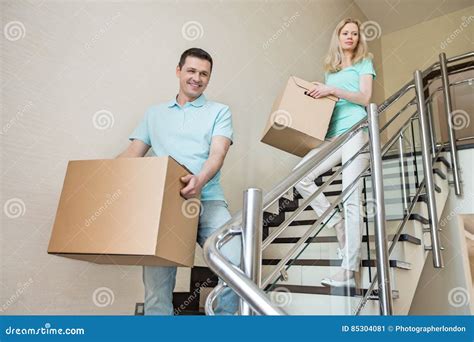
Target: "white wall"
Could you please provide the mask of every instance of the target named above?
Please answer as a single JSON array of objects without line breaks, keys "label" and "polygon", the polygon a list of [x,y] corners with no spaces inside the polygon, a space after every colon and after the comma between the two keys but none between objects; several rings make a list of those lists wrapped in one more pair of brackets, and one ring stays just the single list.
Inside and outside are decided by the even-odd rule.
[{"label": "white wall", "polygon": [[442,229],[440,233],[441,245],[445,248],[443,252],[445,266],[442,270],[434,268],[431,259],[431,252],[429,255],[422,273],[411,309],[409,314],[418,315],[470,315],[474,314],[473,298],[474,294],[472,280],[469,265],[469,261],[463,224],[459,214],[474,214],[474,179],[471,174],[474,167],[474,149],[459,150],[459,162],[462,170],[463,190],[463,196],[457,197],[452,188],[440,220],[440,225]]},{"label": "white wall", "polygon": [[[337,22],[348,15],[367,20],[359,9],[350,0],[298,1],[168,1],[104,2],[30,0],[0,2],[2,32],[7,32],[1,38],[1,157],[2,169],[1,186],[2,206],[14,198],[21,207],[20,216],[2,214],[1,246],[0,309],[9,314],[132,314],[135,303],[144,300],[140,267],[103,266],[46,255],[46,250],[68,159],[112,158],[128,145],[128,137],[150,104],[169,100],[176,94],[178,85],[174,72],[180,53],[189,47],[198,46],[208,50],[215,59],[215,67],[207,94],[208,98],[231,105],[234,117],[235,139],[223,170],[223,185],[233,212],[241,207],[242,191],[251,185],[269,189],[290,171],[298,159],[260,143],[260,135],[275,96],[289,76],[293,74],[308,79],[322,79],[321,61],[326,51],[331,33]],[[94,291],[101,287],[111,288],[114,296],[114,304],[101,308],[92,301]],[[381,85],[383,80],[379,39],[370,43]],[[96,129],[92,118],[102,110],[109,111],[104,117],[110,119],[107,129]],[[185,25],[190,22],[198,29],[186,31]],[[382,94],[379,85],[375,94]]]},{"label": "white wall", "polygon": [[[383,87],[387,97],[397,91],[405,84],[414,77],[414,72],[418,69],[423,70],[439,60],[439,54],[443,52],[449,57],[465,53],[474,49],[474,6],[471,6],[424,21],[424,18],[429,17],[439,10],[435,8],[427,10],[427,13],[420,13],[421,19],[419,24],[382,35],[381,40],[383,59],[384,81]],[[403,100],[395,104],[381,117],[382,121],[396,113],[410,100],[415,96],[415,92],[412,90],[403,96]],[[398,130],[399,126],[404,122],[407,116],[401,115],[387,130],[389,136]],[[472,101],[462,101],[458,97],[458,103],[454,102],[454,109],[462,109],[469,112],[472,107]],[[461,89],[457,89],[458,94]]]}]

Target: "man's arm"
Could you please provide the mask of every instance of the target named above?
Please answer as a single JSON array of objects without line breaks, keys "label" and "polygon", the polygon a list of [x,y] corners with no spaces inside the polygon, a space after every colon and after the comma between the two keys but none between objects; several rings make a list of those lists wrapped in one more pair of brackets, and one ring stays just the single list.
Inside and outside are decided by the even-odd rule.
[{"label": "man's arm", "polygon": [[196,175],[188,175],[180,179],[187,185],[181,190],[181,195],[186,198],[190,198],[199,196],[201,190],[208,181],[213,178],[223,165],[225,158],[230,146],[231,142],[229,138],[222,136],[214,136],[212,139],[209,157],[204,164],[200,173]]},{"label": "man's arm", "polygon": [[146,144],[142,141],[138,139],[134,139],[130,144],[127,149],[117,156],[116,158],[136,158],[145,156],[150,147],[150,146]]}]

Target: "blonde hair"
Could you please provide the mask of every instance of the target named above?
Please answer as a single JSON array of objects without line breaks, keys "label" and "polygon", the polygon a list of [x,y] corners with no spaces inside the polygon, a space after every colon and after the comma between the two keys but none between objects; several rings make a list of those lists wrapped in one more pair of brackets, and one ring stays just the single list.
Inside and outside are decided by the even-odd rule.
[{"label": "blonde hair", "polygon": [[343,52],[341,47],[339,43],[339,36],[341,31],[346,24],[351,23],[356,24],[358,28],[359,34],[359,39],[356,47],[353,52],[352,61],[353,65],[357,63],[365,58],[373,58],[372,54],[368,52],[368,48],[366,38],[364,34],[361,29],[361,22],[357,19],[347,18],[338,23],[338,24],[333,32],[328,52],[324,61],[324,70],[327,72],[332,73],[340,71],[342,68],[342,60]]}]

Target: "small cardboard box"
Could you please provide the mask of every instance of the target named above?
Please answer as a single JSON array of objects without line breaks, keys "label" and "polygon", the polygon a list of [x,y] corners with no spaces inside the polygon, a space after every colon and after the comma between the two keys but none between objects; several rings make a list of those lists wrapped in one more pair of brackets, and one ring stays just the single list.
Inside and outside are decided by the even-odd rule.
[{"label": "small cardboard box", "polygon": [[125,158],[116,159],[69,161],[68,166],[47,253],[71,258],[103,264],[178,266],[193,267],[200,206],[199,199],[185,200],[180,194],[183,184],[179,178],[191,173],[172,158],[166,157]]},{"label": "small cardboard box", "polygon": [[307,91],[314,87],[314,84],[291,75],[288,81],[285,88],[275,101],[273,105],[271,114],[265,127],[261,141],[267,144],[290,153],[301,157],[305,156],[308,152],[319,145],[324,141],[332,114],[337,98],[332,96],[316,99],[306,94]]}]

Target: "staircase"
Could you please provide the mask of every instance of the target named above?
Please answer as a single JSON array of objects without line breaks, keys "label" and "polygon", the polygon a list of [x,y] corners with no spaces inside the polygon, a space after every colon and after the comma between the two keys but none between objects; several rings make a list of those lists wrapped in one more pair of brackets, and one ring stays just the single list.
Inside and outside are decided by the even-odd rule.
[{"label": "staircase", "polygon": [[[305,250],[297,259],[293,260],[287,271],[288,276],[286,280],[280,279],[266,289],[268,294],[275,304],[291,315],[351,315],[367,290],[374,277],[376,266],[373,237],[374,233],[373,218],[365,219],[367,232],[362,236],[363,248],[362,257],[357,289],[323,287],[319,284],[322,279],[336,270],[341,263],[337,255],[337,241],[333,229],[325,227],[317,237],[309,241]],[[423,231],[428,225],[426,199],[420,195],[415,212],[411,216],[403,234],[399,237],[399,244],[390,257],[390,266],[395,314],[405,316],[408,312],[423,268],[429,253],[425,248],[430,246],[429,232]],[[210,289],[217,285],[217,277],[207,266],[199,256],[190,272],[189,291],[173,293],[173,302],[176,315],[204,315],[204,302]],[[294,243],[316,220],[316,215],[309,205],[296,221],[274,241],[263,254],[262,273],[267,274]],[[403,217],[403,203],[399,196],[400,170],[398,159],[388,156],[384,164],[384,178],[394,180],[386,183],[387,233],[390,240],[393,236]],[[264,211],[263,228],[264,238],[300,206],[301,197],[294,188],[291,196],[280,198],[278,213]],[[450,165],[442,154],[433,165],[437,190],[438,213],[441,213],[449,193],[448,176]],[[361,314],[378,315],[379,308],[378,299],[376,294],[371,297]],[[416,181],[413,157],[407,156],[406,167],[409,183],[414,189]],[[337,176],[335,184],[324,193],[330,201],[341,193],[342,179]],[[321,185],[334,173],[335,168],[315,179],[316,185]],[[143,315],[143,303],[137,303],[135,315]],[[369,186],[362,192],[371,194]],[[370,186],[370,178],[366,177],[366,182]]]},{"label": "staircase", "polygon": [[[439,245],[439,220],[450,192],[449,177],[453,178],[457,196],[460,188],[456,151],[455,134],[450,134],[449,144],[437,138],[430,109],[435,94],[443,90],[448,123],[453,121],[450,94],[446,89],[472,81],[468,79],[450,84],[448,76],[474,69],[474,51],[448,59],[442,53],[439,61],[422,72],[416,70],[415,77],[379,106],[371,103],[368,107],[368,119],[363,119],[279,183],[262,198],[260,189],[250,189],[244,192],[245,207],[207,240],[204,249],[204,260],[199,257],[191,270],[189,291],[174,293],[175,314],[213,314],[213,302],[223,288],[230,287],[244,300],[240,314],[289,315],[404,315],[408,314],[425,262],[433,262],[436,267],[442,267],[442,249]],[[329,155],[349,141],[354,134],[369,127],[370,142],[358,153],[370,153],[371,165],[359,177],[358,183],[363,185],[364,220],[360,272],[356,275],[356,288],[335,288],[321,286],[321,280],[335,272],[341,263],[335,231],[325,225],[334,213],[343,209],[345,194],[355,189],[356,182],[343,191],[341,175],[348,163],[336,167],[320,176],[315,182],[333,205],[319,219],[306,201],[295,190],[294,185]],[[245,264],[241,270],[230,264],[220,253],[220,246],[234,235],[243,235]],[[414,90],[416,95],[396,113],[386,117],[386,124],[379,129],[379,117],[386,115],[387,109]],[[439,77],[444,85],[430,94],[429,85]],[[381,135],[390,126],[392,134],[382,141]],[[382,203],[385,211],[373,210]],[[137,303],[136,314],[140,314],[140,304]],[[443,149],[449,145],[449,153]],[[219,282],[213,272],[219,276]]]},{"label": "staircase", "polygon": [[[333,229],[324,227],[316,237],[308,239],[304,250],[298,258],[290,260],[286,269],[287,277],[281,277],[266,289],[274,303],[291,315],[352,315],[372,282],[376,269],[374,242],[374,226],[372,217],[365,217],[365,232],[362,238],[362,257],[357,289],[324,287],[320,285],[321,280],[336,271],[342,260],[337,255],[337,240]],[[420,276],[429,252],[425,248],[429,248],[431,243],[427,230],[428,224],[426,199],[421,195],[397,244],[390,257],[390,272],[394,305],[394,314],[404,315],[408,313]],[[263,276],[267,275],[303,233],[315,222],[317,217],[311,207],[307,207],[304,211],[263,253]],[[403,202],[400,196],[400,168],[398,159],[385,158],[384,163],[384,176],[387,225],[386,229],[389,241],[393,238],[399,225],[403,218]],[[448,176],[449,165],[444,157],[439,157],[434,164],[435,181],[437,188],[436,200],[439,206],[437,213],[441,213],[449,193]],[[264,228],[264,236],[268,236],[293,211],[300,206],[302,199],[295,190],[294,200],[282,199],[280,203],[281,209],[278,215],[267,213]],[[407,187],[414,190],[416,181],[413,157],[406,157]],[[370,315],[379,314],[378,298],[375,293],[364,307],[361,313]],[[324,192],[329,201],[341,193],[341,180]],[[315,181],[320,186],[335,171],[331,170]],[[370,178],[366,178],[365,194],[371,194]],[[271,221],[268,216],[275,216]]]}]

